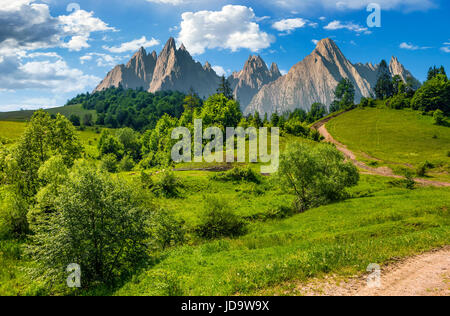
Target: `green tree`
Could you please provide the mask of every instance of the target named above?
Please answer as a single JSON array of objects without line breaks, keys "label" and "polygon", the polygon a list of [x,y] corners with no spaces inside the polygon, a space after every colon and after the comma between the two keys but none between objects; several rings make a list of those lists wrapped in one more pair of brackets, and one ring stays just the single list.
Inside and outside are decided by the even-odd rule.
[{"label": "green tree", "polygon": [[222,127],[223,131],[227,127],[236,127],[241,120],[242,116],[239,103],[234,100],[228,98],[223,94],[214,94],[208,98],[208,99],[204,104],[201,112],[199,118],[203,120],[203,127],[212,126]]},{"label": "green tree", "polygon": [[442,111],[438,109],[434,112],[433,117],[435,125],[444,125],[445,119],[443,111]]},{"label": "green tree", "polygon": [[326,106],[320,103],[315,103],[313,104],[312,104],[310,112],[308,113],[307,120],[310,123],[312,123],[326,116],[327,112]]},{"label": "green tree", "polygon": [[339,83],[335,91],[335,103],[334,101],[331,108],[335,111],[342,109],[348,109],[353,107],[354,105],[355,93],[355,89],[353,83],[347,78],[343,78]]},{"label": "green tree", "polygon": [[98,148],[101,156],[111,154],[115,155],[116,159],[120,159],[123,157],[124,153],[124,147],[116,136],[111,134],[111,132],[107,130],[103,130],[100,139],[98,143]]},{"label": "green tree", "polygon": [[437,76],[439,75],[443,75],[443,76],[447,77],[446,72],[444,67],[442,66],[438,68],[435,66],[431,67],[430,66],[427,77],[427,81],[431,80]]},{"label": "green tree", "polygon": [[234,100],[234,95],[229,82],[225,77],[226,76],[222,76],[217,91],[218,94],[223,94],[226,98],[230,100]]},{"label": "green tree", "polygon": [[90,113],[83,115],[83,125],[86,126],[93,126],[94,124],[93,119],[93,115]]},{"label": "green tree", "polygon": [[32,272],[33,278],[40,278],[53,284],[63,284],[66,278],[65,269],[70,263],[76,263],[81,266],[82,274],[82,286],[86,288],[98,284],[111,284],[119,278],[132,272],[148,255],[147,241],[149,237],[148,226],[152,208],[145,202],[142,192],[117,178],[112,178],[105,172],[83,162],[75,166],[59,190],[57,197],[53,200],[54,206],[58,211],[47,215],[45,225],[37,225],[29,250],[37,266]]},{"label": "green tree", "polygon": [[394,92],[394,88],[391,77],[389,69],[385,60],[382,60],[379,67],[378,78],[375,88],[375,92],[377,99],[383,100],[392,96],[393,96]]},{"label": "green tree", "polygon": [[302,212],[312,207],[338,200],[345,197],[346,188],[356,185],[359,179],[359,174],[355,166],[350,162],[346,162],[344,157],[334,146],[327,144],[322,144],[314,146],[303,144],[294,144],[281,156],[278,176],[280,183],[280,187],[296,196],[294,204],[297,211]]},{"label": "green tree", "polygon": [[80,126],[81,124],[80,117],[77,115],[71,114],[69,120],[70,118],[71,123],[75,126]]},{"label": "green tree", "polygon": [[39,185],[38,180],[38,169],[51,157],[57,155],[61,155],[64,162],[67,166],[71,166],[75,160],[81,156],[82,147],[75,130],[72,124],[63,116],[59,114],[53,120],[47,112],[41,110],[34,113],[23,135],[14,149],[12,155],[16,162],[20,180],[19,186],[22,194],[31,197],[36,193]]},{"label": "green tree", "polygon": [[427,111],[432,111],[439,110],[443,111],[445,115],[450,115],[450,82],[445,75],[440,74],[425,82],[423,86],[417,90],[411,102],[412,107],[416,110]]}]

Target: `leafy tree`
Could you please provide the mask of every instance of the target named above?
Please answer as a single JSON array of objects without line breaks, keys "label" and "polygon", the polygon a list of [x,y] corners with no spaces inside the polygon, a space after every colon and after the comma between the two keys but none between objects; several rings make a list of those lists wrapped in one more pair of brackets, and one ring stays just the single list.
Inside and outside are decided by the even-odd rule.
[{"label": "leafy tree", "polygon": [[112,154],[117,158],[115,159],[120,159],[123,157],[124,153],[124,147],[116,136],[112,135],[110,131],[106,130],[103,130],[100,139],[98,143],[98,148],[101,156]]},{"label": "leafy tree", "polygon": [[54,206],[58,211],[48,215],[43,224],[36,226],[35,234],[32,238],[33,242],[29,249],[37,268],[32,271],[32,276],[55,284],[63,284],[66,278],[65,269],[70,263],[76,263],[81,266],[82,276],[82,286],[86,288],[98,284],[112,284],[119,278],[132,272],[148,255],[147,241],[149,237],[148,225],[152,209],[145,201],[141,191],[134,188],[130,188],[130,184],[116,178],[111,178],[106,172],[84,163],[76,165],[60,188],[57,197],[53,200]]},{"label": "leafy tree", "polygon": [[306,211],[309,208],[344,198],[346,188],[356,185],[359,179],[359,175],[355,166],[350,162],[346,162],[343,155],[334,147],[328,144],[321,144],[313,147],[305,144],[294,144],[281,156],[278,177],[280,181],[281,187],[289,193],[295,194],[295,209],[300,212]]},{"label": "leafy tree", "polygon": [[443,111],[442,111],[438,109],[434,112],[433,117],[435,125],[444,125],[445,119]]},{"label": "leafy tree", "polygon": [[316,103],[312,104],[310,112],[308,113],[307,120],[310,123],[312,123],[326,116],[327,115],[327,111],[326,106],[320,103]]},{"label": "leafy tree", "polygon": [[185,111],[189,111],[193,110],[202,106],[202,101],[196,92],[191,88],[189,93],[184,99],[183,103]]},{"label": "leafy tree", "polygon": [[236,127],[241,120],[242,116],[239,103],[234,100],[228,98],[223,94],[215,94],[210,96],[204,104],[201,112],[199,118],[203,120],[203,126],[213,126],[222,127],[223,131],[227,127]]},{"label": "leafy tree", "polygon": [[24,236],[28,233],[29,229],[27,218],[28,205],[25,199],[21,195],[21,194],[15,191],[13,187],[2,187],[0,190],[0,240],[2,239],[19,238]]},{"label": "leafy tree", "polygon": [[141,148],[142,146],[139,133],[136,132],[130,128],[124,128],[117,130],[116,134],[118,140],[122,146],[125,154],[131,156],[135,160],[139,160],[141,157]]},{"label": "leafy tree", "polygon": [[110,153],[103,156],[101,162],[102,167],[107,171],[111,173],[113,173],[117,172],[118,168],[117,156],[113,154]]},{"label": "leafy tree", "polygon": [[93,126],[94,124],[93,119],[93,115],[90,113],[83,115],[83,125],[86,126]]},{"label": "leafy tree", "polygon": [[40,110],[34,113],[23,135],[14,149],[12,155],[16,162],[18,177],[20,183],[16,183],[20,188],[21,193],[29,197],[33,196],[37,191],[39,185],[38,178],[38,169],[51,157],[57,155],[61,155],[64,162],[67,166],[71,166],[75,160],[81,156],[82,147],[75,130],[72,124],[63,116],[59,114],[53,120],[47,112]]},{"label": "leafy tree", "polygon": [[218,94],[223,94],[226,98],[230,100],[234,100],[234,95],[229,82],[225,77],[226,76],[222,76],[217,91]]},{"label": "leafy tree", "polygon": [[132,170],[135,166],[135,164],[133,160],[130,156],[126,155],[121,161],[119,164],[119,170],[124,172],[128,172]]},{"label": "leafy tree", "polygon": [[443,76],[447,77],[446,72],[444,67],[442,66],[438,68],[435,66],[431,67],[430,66],[427,77],[427,81],[431,80],[439,75],[443,75]]},{"label": "leafy tree", "polygon": [[271,125],[275,127],[279,127],[280,123],[280,117],[277,112],[274,112],[271,116]]},{"label": "leafy tree", "polygon": [[406,94],[400,93],[387,100],[386,105],[391,108],[394,109],[402,109],[406,108],[410,106],[410,99],[407,98]]},{"label": "leafy tree", "polygon": [[425,83],[415,94],[411,102],[411,106],[416,110],[427,111],[432,111],[439,110],[443,111],[445,115],[450,115],[450,82],[445,75],[440,74]]},{"label": "leafy tree", "polygon": [[338,111],[341,109],[348,109],[353,107],[354,105],[355,93],[355,89],[353,83],[347,78],[343,78],[339,83],[335,91],[335,100],[332,105],[333,112]]},{"label": "leafy tree", "polygon": [[402,79],[399,75],[395,75],[392,79],[393,91],[393,95],[401,94],[406,92],[406,88],[405,84]]},{"label": "leafy tree", "polygon": [[392,96],[393,96],[394,92],[394,87],[391,78],[390,74],[389,69],[385,60],[382,60],[379,67],[378,78],[375,88],[375,92],[377,99],[383,100]]},{"label": "leafy tree", "polygon": [[71,123],[75,126],[80,126],[81,124],[80,117],[76,115],[72,114],[69,119],[70,119]]}]

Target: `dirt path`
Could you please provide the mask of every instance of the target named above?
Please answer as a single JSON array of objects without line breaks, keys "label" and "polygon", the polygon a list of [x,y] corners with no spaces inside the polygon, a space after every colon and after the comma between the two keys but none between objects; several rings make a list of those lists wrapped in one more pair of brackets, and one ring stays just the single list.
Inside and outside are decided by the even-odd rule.
[{"label": "dirt path", "polygon": [[297,288],[296,291],[302,295],[315,296],[424,296],[450,296],[450,246],[445,248],[403,260],[389,265],[381,270],[380,286],[372,288],[368,287],[367,282],[368,275],[363,277],[355,278],[345,282],[341,283],[332,277],[325,281],[321,280],[314,280],[307,284]]},{"label": "dirt path", "polygon": [[[387,167],[374,168],[369,166],[364,163],[357,160],[355,154],[351,151],[344,145],[333,138],[331,134],[327,130],[325,124],[334,117],[331,117],[314,125],[313,128],[317,129],[327,142],[335,144],[338,150],[342,152],[348,160],[352,161],[354,165],[363,170],[364,170],[363,174],[377,175],[394,178],[401,179],[405,177],[395,175],[391,169]],[[414,179],[417,183],[428,186],[445,187],[450,187],[450,183],[422,179],[416,178],[418,179]]]}]

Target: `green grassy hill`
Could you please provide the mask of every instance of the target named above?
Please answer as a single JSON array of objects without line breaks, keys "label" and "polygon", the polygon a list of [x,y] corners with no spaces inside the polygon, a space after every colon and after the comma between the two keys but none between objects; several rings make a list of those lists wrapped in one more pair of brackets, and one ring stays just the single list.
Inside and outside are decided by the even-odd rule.
[{"label": "green grassy hill", "polygon": [[448,174],[450,170],[450,127],[434,126],[432,117],[421,115],[418,111],[404,110],[397,110],[374,108],[353,110],[333,119],[326,124],[327,129],[334,138],[345,145],[357,155],[358,159],[374,166],[388,166],[399,174],[403,175],[405,169],[413,169],[427,161],[431,162],[435,167],[429,174],[433,178],[450,180]]},{"label": "green grassy hill", "polygon": [[[84,115],[89,113],[93,115],[94,120],[96,120],[97,115],[95,110],[87,110],[83,109],[81,105],[73,105],[54,108],[44,109],[51,114],[62,114],[68,118],[72,115],[77,115],[82,119]],[[23,110],[25,111],[4,112],[0,112],[0,121],[14,121],[19,122],[28,121],[36,110]]]}]

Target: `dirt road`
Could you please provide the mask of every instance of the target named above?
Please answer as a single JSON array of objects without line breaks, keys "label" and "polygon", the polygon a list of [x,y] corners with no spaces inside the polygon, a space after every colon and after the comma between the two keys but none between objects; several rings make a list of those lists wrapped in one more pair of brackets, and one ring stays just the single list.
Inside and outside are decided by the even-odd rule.
[{"label": "dirt road", "polygon": [[[325,125],[331,118],[320,122],[316,124],[313,128],[317,129],[327,142],[335,144],[338,150],[342,152],[348,160],[352,161],[354,165],[363,170],[365,174],[377,175],[394,178],[401,179],[404,177],[397,175],[395,175],[391,169],[387,167],[374,168],[369,166],[364,163],[357,160],[355,154],[351,151],[344,145],[333,138],[332,136],[327,130]],[[420,179],[414,179],[416,182],[423,185],[441,187],[450,187],[450,183]]]},{"label": "dirt road", "polygon": [[373,288],[368,287],[367,276],[352,279],[348,281],[339,283],[336,279],[330,278],[326,281],[320,280],[313,281],[296,289],[301,295],[315,296],[450,296],[450,246],[445,248],[403,260],[393,264],[389,265],[381,270],[380,286]]}]

